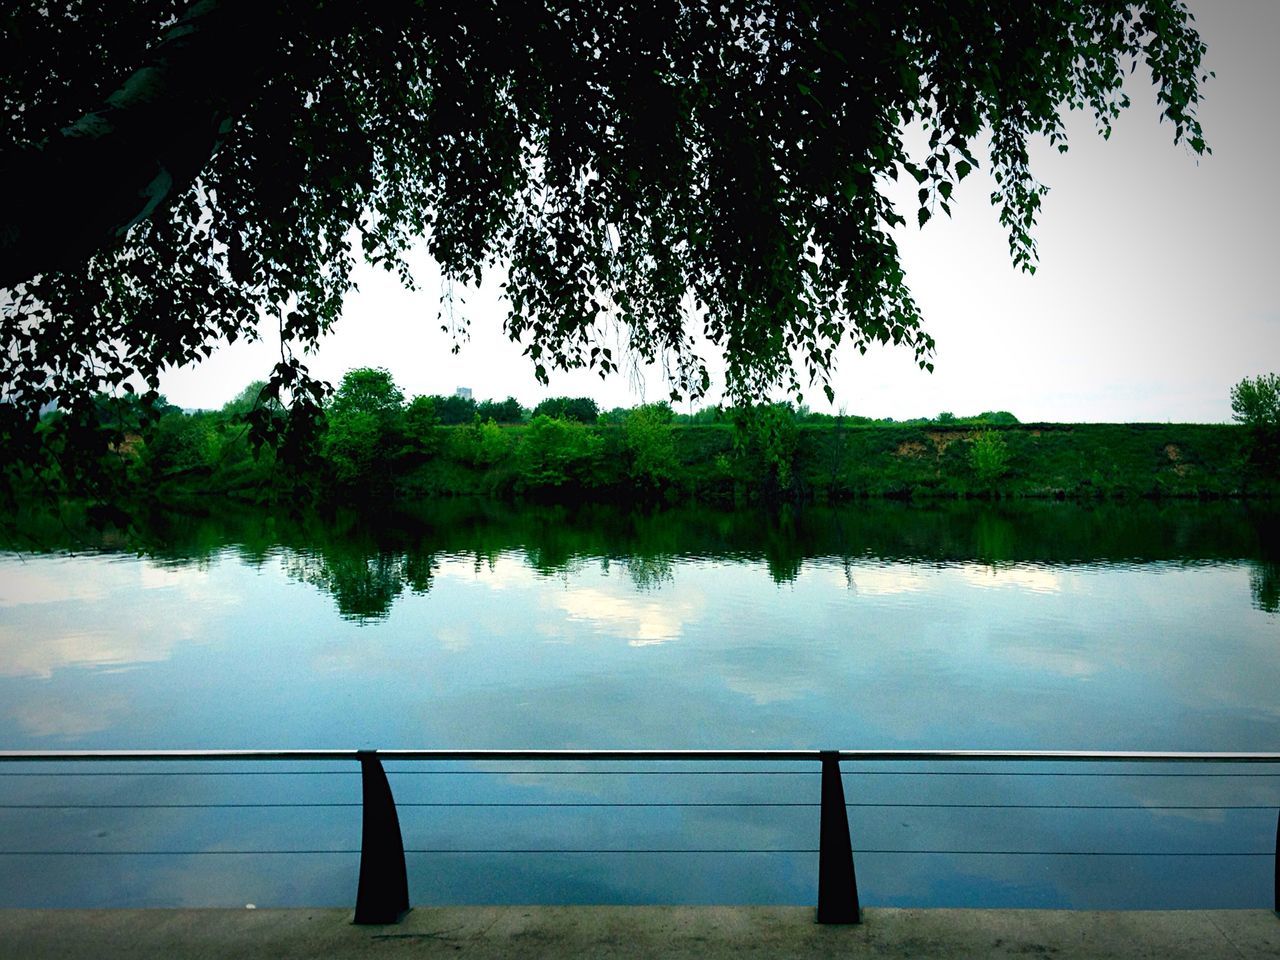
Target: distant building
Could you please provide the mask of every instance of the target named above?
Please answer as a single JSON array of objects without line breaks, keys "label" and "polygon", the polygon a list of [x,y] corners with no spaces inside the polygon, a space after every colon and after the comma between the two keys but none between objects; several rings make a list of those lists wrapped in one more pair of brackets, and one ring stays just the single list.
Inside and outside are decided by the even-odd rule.
[{"label": "distant building", "polygon": [[468,387],[463,387],[461,386],[456,388],[455,393],[456,396],[464,399],[472,399],[473,395],[472,389]]}]

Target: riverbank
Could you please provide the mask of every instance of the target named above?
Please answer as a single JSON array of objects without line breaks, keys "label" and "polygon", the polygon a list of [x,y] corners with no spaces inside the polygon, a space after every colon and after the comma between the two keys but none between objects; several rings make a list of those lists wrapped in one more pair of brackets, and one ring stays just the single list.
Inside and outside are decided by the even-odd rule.
[{"label": "riverbank", "polygon": [[618,424],[584,424],[541,418],[526,424],[479,424],[432,428],[427,439],[344,461],[337,447],[291,478],[270,460],[254,461],[246,450],[214,462],[165,469],[143,446],[132,481],[136,489],[165,503],[219,496],[243,499],[317,499],[330,502],[397,501],[402,503],[460,497],[515,501],[695,503],[735,506],[754,503],[833,503],[868,498],[924,500],[959,499],[1065,499],[1081,501],[1156,499],[1271,499],[1280,493],[1280,472],[1257,458],[1247,429],[1228,424],[1055,424],[995,425],[798,423],[782,420],[746,428],[729,424],[649,424],[643,433]]},{"label": "riverbank", "polygon": [[869,909],[859,926],[819,926],[810,907],[418,907],[396,926],[360,927],[351,925],[349,910],[0,910],[0,954],[28,960],[111,960],[115,958],[264,958],[463,957],[479,960],[538,957],[619,958],[829,958],[1019,958],[1050,955],[1058,960],[1124,958],[1269,960],[1280,954],[1280,918],[1266,910],[1161,911],[935,910]]}]

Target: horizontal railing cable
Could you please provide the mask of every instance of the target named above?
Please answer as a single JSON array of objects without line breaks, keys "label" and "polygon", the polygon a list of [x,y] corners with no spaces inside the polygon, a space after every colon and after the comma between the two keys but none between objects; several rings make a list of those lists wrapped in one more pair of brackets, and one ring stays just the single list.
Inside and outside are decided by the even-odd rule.
[{"label": "horizontal railing cable", "polygon": [[[778,854],[816,854],[820,848],[493,848],[405,848],[404,854],[456,855],[552,855],[713,854],[736,855]],[[1050,856],[1093,857],[1272,857],[1273,851],[1112,851],[1088,850],[1029,850],[874,848],[853,848],[852,853],[874,855]],[[1,850],[0,856],[161,856],[350,855],[362,853],[360,849],[313,849],[69,850]]]},{"label": "horizontal railing cable", "polygon": [[370,751],[343,749],[264,750],[81,750],[59,751],[0,751],[0,762],[187,761],[265,760],[322,761],[350,761],[375,752],[380,761],[408,760],[471,761],[609,761],[613,760],[668,761],[818,761],[829,756],[841,761],[1010,762],[1255,763],[1280,763],[1280,752],[1102,751],[964,750],[918,750],[906,749],[872,750],[850,749],[833,751],[780,749],[774,750],[735,750],[549,749],[545,750],[397,749]]},{"label": "horizontal railing cable", "polygon": [[[397,808],[763,808],[821,808],[821,803],[796,801],[583,801],[423,801],[397,801]],[[1276,804],[1037,804],[1015,803],[883,802],[857,801],[844,804],[846,808],[915,809],[1082,810],[1151,811],[1191,810],[1200,811],[1239,810],[1276,810]],[[248,809],[360,808],[360,802],[296,802],[216,802],[194,803],[0,803],[0,810],[34,810]]]},{"label": "horizontal railing cable", "polygon": [[[971,771],[953,770],[931,771],[909,770],[844,770],[847,776],[925,777],[930,776],[965,777],[984,777],[1215,778],[1227,779],[1250,778],[1280,778],[1280,772],[1196,771],[1159,772],[1137,771]],[[435,775],[448,776],[652,776],[820,776],[820,770],[545,770],[527,768],[496,770],[417,770],[389,769],[386,774],[398,776]],[[149,771],[0,771],[0,777],[121,777],[280,776],[333,776],[360,777],[360,770],[260,770],[201,771],[177,770]],[[1267,760],[1260,763],[1280,762]]]}]

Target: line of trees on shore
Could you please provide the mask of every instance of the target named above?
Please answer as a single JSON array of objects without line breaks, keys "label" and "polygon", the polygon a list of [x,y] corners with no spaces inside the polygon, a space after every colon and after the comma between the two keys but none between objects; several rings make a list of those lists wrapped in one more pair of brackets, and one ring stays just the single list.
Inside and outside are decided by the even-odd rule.
[{"label": "line of trees on shore", "polygon": [[[252,383],[219,410],[185,412],[158,399],[99,397],[98,424],[126,437],[103,453],[119,489],[161,500],[220,494],[250,500],[300,498],[328,502],[462,496],[736,502],[923,496],[1225,496],[1267,493],[1276,487],[1268,428],[1201,425],[1023,425],[1008,411],[901,421],[818,413],[786,403],[707,408],[682,415],[665,402],[601,411],[592,398],[553,397],[527,409],[514,398],[476,401],[465,396],[419,396],[408,399],[386,369],[362,368],[349,371],[326,403],[310,449],[284,452],[251,446],[248,425],[256,418],[282,420],[291,414],[269,400],[263,383]],[[1232,391],[1259,424],[1265,420],[1269,381]],[[80,435],[56,411],[46,416],[47,445],[70,444]],[[67,495],[93,494],[46,466],[40,482]]]}]

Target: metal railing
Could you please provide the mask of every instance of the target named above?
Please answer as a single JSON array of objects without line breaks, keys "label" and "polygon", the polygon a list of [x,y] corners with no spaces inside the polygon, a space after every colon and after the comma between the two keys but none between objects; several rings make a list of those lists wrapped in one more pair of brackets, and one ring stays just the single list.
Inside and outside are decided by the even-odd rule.
[{"label": "metal railing", "polygon": [[[404,846],[397,809],[382,761],[496,761],[503,762],[636,761],[737,761],[766,764],[779,761],[820,763],[821,776],[819,845],[816,851],[719,851],[680,850],[643,852],[818,852],[818,923],[858,924],[861,914],[848,815],[849,806],[991,807],[1001,809],[1077,809],[1065,804],[846,804],[841,761],[872,763],[913,761],[946,764],[971,761],[1161,764],[1280,764],[1280,753],[1212,752],[964,750],[502,750],[436,749],[362,750],[320,749],[312,750],[134,750],[0,751],[0,763],[259,761],[358,761],[362,783],[362,838],[354,923],[361,924],[396,923],[410,908]],[[1280,913],[1280,814],[1278,810],[1274,850],[1181,855],[1274,857],[1273,906]],[[1046,853],[1050,851],[866,850],[862,853]],[[1163,809],[1272,809],[1279,802],[1262,806],[1186,805]],[[1102,855],[1087,851],[1051,851],[1063,856]],[[1084,809],[1139,809],[1135,807],[1086,805]],[[1036,771],[1033,776],[1090,775]],[[1169,855],[1161,852],[1135,852],[1122,855],[1145,856]],[[511,804],[439,804],[443,806],[502,806]],[[639,852],[624,850],[544,852]],[[28,854],[32,851],[0,851],[4,854]],[[681,804],[635,804],[673,807]],[[812,806],[792,803],[772,806]],[[626,806],[618,803],[585,805]],[[969,771],[967,775],[991,775]]]}]

